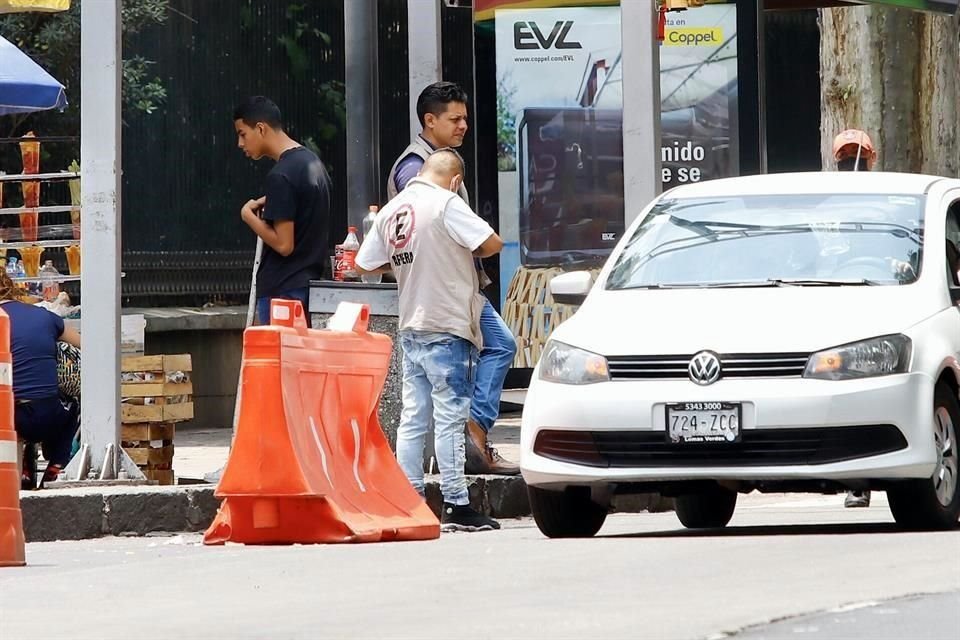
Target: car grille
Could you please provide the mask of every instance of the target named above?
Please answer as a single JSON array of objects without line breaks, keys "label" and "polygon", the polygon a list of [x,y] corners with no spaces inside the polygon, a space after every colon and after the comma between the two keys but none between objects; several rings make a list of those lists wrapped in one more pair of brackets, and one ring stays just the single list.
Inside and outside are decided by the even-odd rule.
[{"label": "car grille", "polygon": [[535,454],[554,460],[593,467],[612,468],[633,468],[688,466],[761,466],[826,464],[889,453],[907,448],[907,443],[901,431],[895,425],[865,425],[848,427],[764,429],[743,431],[741,443],[699,443],[671,444],[663,431],[575,431],[543,430],[538,433],[534,446]]},{"label": "car grille", "polygon": [[[735,354],[719,355],[721,366],[720,378],[768,378],[801,377],[806,367],[810,354],[802,353],[775,353],[771,354]],[[693,356],[668,356],[611,356],[607,358],[611,379],[616,380],[655,379],[688,379],[688,368]]]}]

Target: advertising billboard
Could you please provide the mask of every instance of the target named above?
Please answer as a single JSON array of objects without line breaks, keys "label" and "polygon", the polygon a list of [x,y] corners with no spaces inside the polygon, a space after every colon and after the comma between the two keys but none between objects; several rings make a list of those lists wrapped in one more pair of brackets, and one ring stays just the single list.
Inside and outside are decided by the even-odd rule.
[{"label": "advertising billboard", "polygon": [[[622,58],[620,12],[619,6],[541,6],[494,10],[497,90],[497,152],[500,230],[506,246],[501,256],[501,310],[518,339],[517,367],[533,367],[549,333],[568,312],[547,304],[546,286],[552,276],[564,269],[599,269],[624,231]],[[737,71],[737,17],[735,4],[713,4],[693,10],[669,14],[660,51],[663,187],[738,174]]]}]

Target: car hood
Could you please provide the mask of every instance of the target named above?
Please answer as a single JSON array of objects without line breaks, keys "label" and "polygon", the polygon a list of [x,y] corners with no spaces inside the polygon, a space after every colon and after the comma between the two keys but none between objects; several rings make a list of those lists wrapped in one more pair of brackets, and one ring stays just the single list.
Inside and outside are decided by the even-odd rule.
[{"label": "car hood", "polygon": [[930,304],[929,292],[916,285],[873,287],[805,287],[595,291],[573,317],[554,332],[551,338],[603,355],[687,355],[702,350],[730,353],[811,352],[872,337],[903,332],[939,311],[936,304]]}]

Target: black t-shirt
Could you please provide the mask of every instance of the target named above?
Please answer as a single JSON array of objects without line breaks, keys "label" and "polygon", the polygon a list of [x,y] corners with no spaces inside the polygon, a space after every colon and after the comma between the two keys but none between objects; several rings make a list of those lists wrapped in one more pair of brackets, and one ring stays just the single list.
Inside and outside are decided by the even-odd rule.
[{"label": "black t-shirt", "polygon": [[308,287],[310,280],[321,278],[328,258],[328,227],[330,211],[330,180],[323,164],[313,152],[303,147],[297,147],[284,152],[267,176],[265,192],[266,202],[262,216],[269,223],[292,220],[294,224],[294,250],[289,256],[283,257],[268,246],[264,245],[257,281],[257,297],[277,295],[290,290]]}]

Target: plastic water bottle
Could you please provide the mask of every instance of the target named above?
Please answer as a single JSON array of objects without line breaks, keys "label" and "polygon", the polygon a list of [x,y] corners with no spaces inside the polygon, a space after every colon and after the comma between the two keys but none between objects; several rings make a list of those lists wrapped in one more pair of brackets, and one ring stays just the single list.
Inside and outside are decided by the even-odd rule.
[{"label": "plastic water bottle", "polygon": [[379,209],[378,205],[370,205],[368,212],[362,220],[363,239],[365,240],[375,223],[377,214]]},{"label": "plastic water bottle", "polygon": [[[376,221],[376,217],[379,209],[378,205],[370,205],[369,210],[362,222],[363,234],[363,238],[366,239],[370,231],[373,227]],[[365,283],[379,284],[382,279],[382,274],[377,274],[363,275],[360,279]]]},{"label": "plastic water bottle", "polygon": [[42,289],[42,296],[45,301],[51,302],[55,300],[60,293],[59,282],[60,273],[54,266],[52,260],[47,260],[41,269],[39,274],[41,279]]},{"label": "plastic water bottle", "polygon": [[18,261],[17,257],[11,256],[8,261],[6,267],[6,272],[8,276],[12,279],[18,277]]}]

